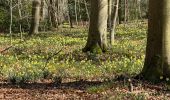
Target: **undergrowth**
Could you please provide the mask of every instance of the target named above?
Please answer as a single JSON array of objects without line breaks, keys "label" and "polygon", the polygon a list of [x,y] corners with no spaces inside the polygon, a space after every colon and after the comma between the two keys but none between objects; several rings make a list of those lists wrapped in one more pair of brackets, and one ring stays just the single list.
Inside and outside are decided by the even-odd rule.
[{"label": "undergrowth", "polygon": [[42,79],[51,79],[55,81],[55,77],[68,78],[77,80],[81,79],[86,80],[102,80],[111,79],[115,77],[115,75],[123,74],[126,75],[133,76],[137,74],[141,71],[143,65],[146,41],[146,26],[147,25],[143,24],[136,27],[132,26],[125,26],[121,25],[117,27],[116,38],[115,44],[111,47],[109,49],[105,54],[82,53],[82,49],[85,45],[87,38],[87,30],[82,28],[83,29],[72,29],[64,28],[59,30],[55,32],[49,32],[41,33],[37,34],[30,38],[26,38],[26,34],[24,34],[25,38],[21,40],[18,34],[13,34],[12,45],[11,47],[10,43],[10,37],[7,35],[1,34],[0,39],[0,51],[10,47],[9,49],[0,54],[0,75],[4,80],[8,80],[10,82],[19,83],[30,82],[35,82]]}]

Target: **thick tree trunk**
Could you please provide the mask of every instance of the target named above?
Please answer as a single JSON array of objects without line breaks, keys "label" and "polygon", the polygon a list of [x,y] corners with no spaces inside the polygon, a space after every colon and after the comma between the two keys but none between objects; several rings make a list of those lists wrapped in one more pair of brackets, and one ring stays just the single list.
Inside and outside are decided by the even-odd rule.
[{"label": "thick tree trunk", "polygon": [[149,3],[149,25],[147,42],[146,55],[145,62],[143,70],[141,74],[144,78],[145,79],[155,82],[156,82],[160,81],[160,77],[163,76],[165,77],[163,78],[170,78],[170,27],[170,0],[150,0]]},{"label": "thick tree trunk", "polygon": [[107,29],[107,25],[108,11],[107,13],[108,9],[108,4],[107,0],[91,0],[91,7],[90,24],[88,38],[87,43],[84,49],[82,50],[85,52],[89,51],[92,52],[98,52],[102,51],[104,52],[106,51],[107,43],[107,35],[106,37]]},{"label": "thick tree trunk", "polygon": [[32,20],[29,34],[30,35],[37,33],[38,33],[39,24],[40,18],[40,12],[41,4],[41,0],[33,0],[32,3]]}]

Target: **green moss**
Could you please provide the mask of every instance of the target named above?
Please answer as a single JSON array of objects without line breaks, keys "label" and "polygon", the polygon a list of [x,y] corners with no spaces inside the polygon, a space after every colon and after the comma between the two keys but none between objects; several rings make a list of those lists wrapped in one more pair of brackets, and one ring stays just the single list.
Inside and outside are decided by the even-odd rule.
[{"label": "green moss", "polygon": [[93,53],[97,54],[101,54],[102,52],[102,50],[98,44],[92,46],[90,51]]},{"label": "green moss", "polygon": [[88,51],[92,53],[98,54],[102,54],[103,51],[101,47],[97,44],[92,44],[94,45],[90,45],[87,47],[83,48],[82,52],[83,51],[84,52],[88,52]]}]

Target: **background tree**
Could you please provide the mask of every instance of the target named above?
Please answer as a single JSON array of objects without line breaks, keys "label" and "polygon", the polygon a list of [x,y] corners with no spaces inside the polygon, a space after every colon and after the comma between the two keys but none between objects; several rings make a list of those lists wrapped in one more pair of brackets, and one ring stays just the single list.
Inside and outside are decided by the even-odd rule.
[{"label": "background tree", "polygon": [[114,44],[115,36],[114,37],[115,33],[115,30],[117,22],[118,14],[119,4],[119,0],[115,0],[114,4],[114,8],[111,12],[111,20],[110,24],[111,22],[111,27],[109,28],[111,28],[109,32],[110,34],[110,44],[113,45]]},{"label": "background tree", "polygon": [[96,52],[96,49],[98,53],[98,50],[102,50],[104,52],[106,51],[107,45],[107,33],[106,35],[107,31],[107,26],[108,10],[108,1],[106,0],[91,0],[91,10],[90,21],[90,25],[89,30],[87,43],[84,49],[82,50],[85,52],[89,51],[94,52]]},{"label": "background tree", "polygon": [[[60,28],[66,24],[70,24],[71,26],[72,27],[78,23],[80,24],[78,25],[84,27],[84,25],[88,26],[90,17],[89,15],[90,7],[90,0],[45,0],[41,0],[40,19],[39,31],[43,31],[41,30],[47,31],[53,29],[55,25],[56,26]],[[30,28],[32,20],[32,0],[13,0],[13,4],[14,6],[13,11],[12,32],[15,33],[20,33],[22,29],[23,34],[24,32],[29,33]],[[125,6],[128,10],[128,13],[125,15],[128,16],[128,21],[130,22],[140,18],[141,19],[146,19],[148,14],[147,10],[148,0],[135,0],[135,4],[133,0],[128,0],[128,6],[126,6],[124,0],[120,0],[119,5],[119,12],[118,10],[119,17],[119,21],[123,23],[124,23],[125,12]],[[0,31],[7,32],[9,33],[10,17],[10,13],[9,15],[10,9],[10,5],[9,0],[0,0],[0,26],[1,30]],[[111,0],[109,7],[113,8],[108,12],[113,11],[116,5],[115,4],[116,0]],[[112,26],[111,28],[110,26],[108,30],[111,30]],[[75,5],[76,7],[76,14],[75,11]],[[52,1],[52,4],[50,4],[50,1]],[[48,11],[48,7],[49,9],[49,14]],[[53,16],[50,15],[53,14]],[[86,24],[83,23],[87,22],[86,23]]]},{"label": "background tree", "polygon": [[33,0],[32,3],[32,20],[30,29],[29,34],[30,35],[37,33],[38,33],[39,24],[40,18],[40,12],[41,4],[41,0]]}]

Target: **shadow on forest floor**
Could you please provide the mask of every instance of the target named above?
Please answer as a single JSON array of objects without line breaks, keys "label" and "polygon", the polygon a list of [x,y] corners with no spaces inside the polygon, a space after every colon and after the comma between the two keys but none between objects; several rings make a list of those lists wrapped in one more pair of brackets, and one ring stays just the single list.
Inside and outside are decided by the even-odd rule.
[{"label": "shadow on forest floor", "polygon": [[18,89],[16,88],[28,89],[32,90],[30,89],[55,89],[53,88],[58,89],[70,89],[68,88],[83,90],[89,87],[95,86],[99,86],[105,83],[106,82],[96,81],[87,81],[79,80],[81,81],[66,82],[62,83],[58,85],[54,84],[55,83],[44,82],[40,83],[42,82],[38,83],[24,83],[19,85],[19,84],[14,85],[14,84],[3,82],[5,83],[0,83],[0,88],[4,88],[8,89],[13,88]]}]

